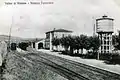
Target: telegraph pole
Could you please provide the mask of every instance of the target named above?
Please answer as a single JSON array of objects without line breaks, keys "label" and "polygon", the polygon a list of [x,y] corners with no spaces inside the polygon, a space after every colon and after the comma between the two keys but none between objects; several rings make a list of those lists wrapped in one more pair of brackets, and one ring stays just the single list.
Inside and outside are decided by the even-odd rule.
[{"label": "telegraph pole", "polygon": [[3,72],[5,68],[6,62],[8,55],[8,54],[10,51],[10,46],[11,40],[10,42],[11,38],[11,32],[13,24],[13,15],[12,17],[12,21],[9,32],[9,36],[7,49],[7,53],[4,58],[2,62],[2,65],[0,67],[0,79],[2,80],[3,74]]},{"label": "telegraph pole", "polygon": [[10,47],[11,43],[11,35],[13,24],[13,15],[12,17],[12,22],[10,28],[9,33],[8,46],[8,52],[10,52],[10,51],[11,45]]},{"label": "telegraph pole", "polygon": [[97,35],[96,34],[96,30],[95,19],[96,18],[92,17],[93,20],[92,20],[93,32],[93,36]]}]

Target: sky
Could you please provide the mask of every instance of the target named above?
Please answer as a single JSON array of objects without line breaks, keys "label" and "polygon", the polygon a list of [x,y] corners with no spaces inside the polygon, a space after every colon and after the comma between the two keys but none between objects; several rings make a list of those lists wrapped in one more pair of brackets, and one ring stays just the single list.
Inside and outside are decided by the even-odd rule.
[{"label": "sky", "polygon": [[[27,38],[44,38],[45,36],[45,32],[52,30],[55,28],[57,29],[61,28],[66,29],[73,31],[75,35],[85,34],[88,35],[93,35],[93,25],[95,21],[95,19],[99,18],[104,15],[106,15],[110,17],[111,18],[115,19],[114,22],[114,34],[116,34],[119,29],[120,31],[120,0],[0,0],[0,35],[8,35],[10,30],[11,25],[12,26],[12,30],[11,32],[12,36],[15,36]],[[53,2],[53,4],[31,5],[33,4],[19,5],[6,5],[5,2],[42,2],[40,1]]]}]

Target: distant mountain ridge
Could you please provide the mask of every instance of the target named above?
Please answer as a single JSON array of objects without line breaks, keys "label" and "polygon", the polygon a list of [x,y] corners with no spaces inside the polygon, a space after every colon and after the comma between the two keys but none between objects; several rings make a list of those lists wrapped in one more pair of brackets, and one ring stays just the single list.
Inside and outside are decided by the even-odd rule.
[{"label": "distant mountain ridge", "polygon": [[[0,35],[0,40],[8,40],[9,38],[9,36],[7,35]],[[22,40],[22,38],[13,36],[11,36],[11,40]]]},{"label": "distant mountain ridge", "polygon": [[[24,41],[30,41],[41,40],[45,38],[24,38],[13,36],[11,36],[10,40],[11,38],[11,42],[15,42],[16,43]],[[0,41],[4,41],[2,40],[7,41],[9,40],[9,36],[7,35],[0,35]]]}]

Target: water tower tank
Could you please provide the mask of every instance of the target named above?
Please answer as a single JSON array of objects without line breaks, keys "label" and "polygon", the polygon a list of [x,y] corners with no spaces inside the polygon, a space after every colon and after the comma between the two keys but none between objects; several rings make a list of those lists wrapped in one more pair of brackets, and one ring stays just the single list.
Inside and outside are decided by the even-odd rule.
[{"label": "water tower tank", "polygon": [[109,18],[108,17],[104,15],[102,18],[96,19],[96,29],[97,33],[104,32],[113,32],[113,20],[115,19]]}]

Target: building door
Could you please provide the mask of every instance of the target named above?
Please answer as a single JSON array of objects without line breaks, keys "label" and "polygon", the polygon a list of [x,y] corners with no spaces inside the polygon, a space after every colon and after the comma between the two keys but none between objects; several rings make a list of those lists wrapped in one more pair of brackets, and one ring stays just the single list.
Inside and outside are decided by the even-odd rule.
[{"label": "building door", "polygon": [[43,43],[39,43],[38,45],[38,49],[42,49],[43,47]]}]

